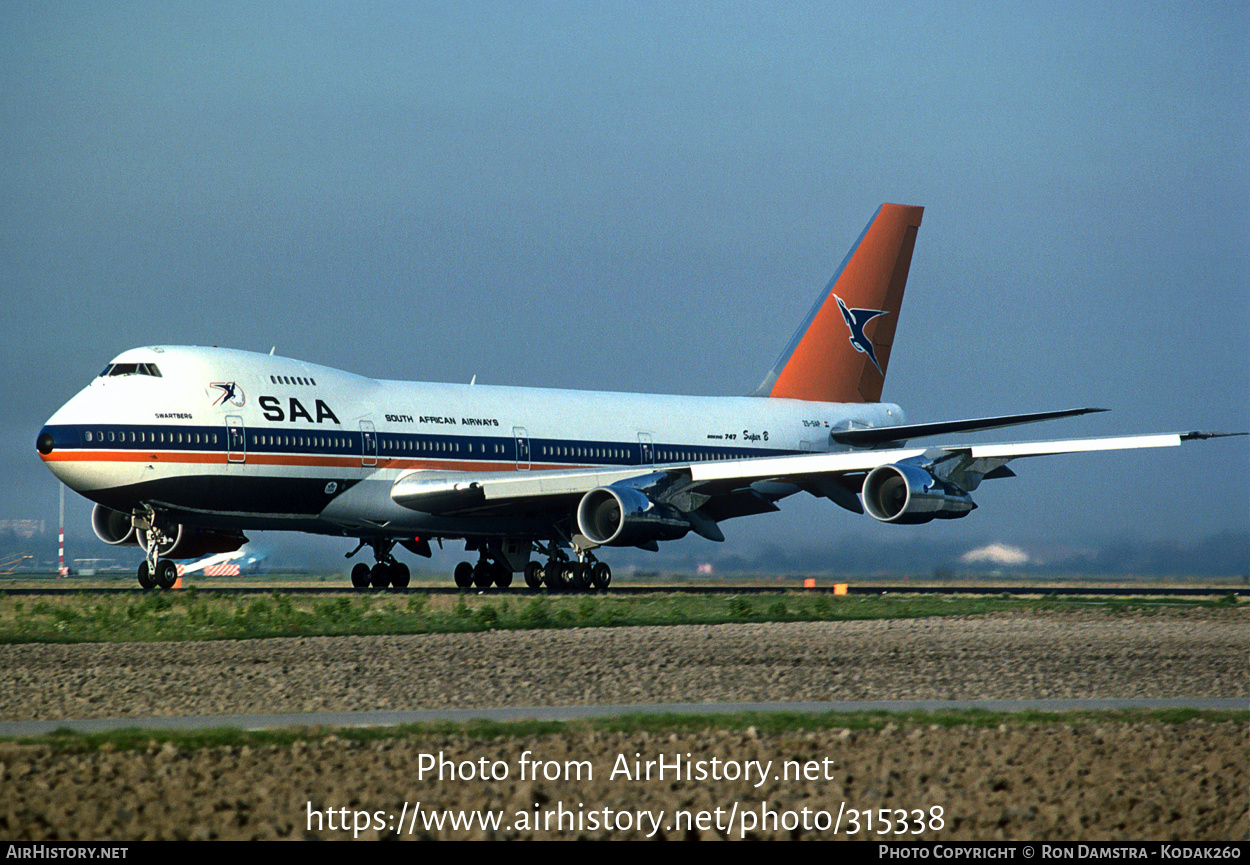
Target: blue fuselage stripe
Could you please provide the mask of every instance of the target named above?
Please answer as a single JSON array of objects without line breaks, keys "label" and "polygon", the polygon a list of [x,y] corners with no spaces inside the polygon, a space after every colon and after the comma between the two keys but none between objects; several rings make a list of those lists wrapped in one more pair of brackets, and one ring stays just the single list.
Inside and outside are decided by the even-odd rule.
[{"label": "blue fuselage stripe", "polygon": [[[374,433],[376,449],[365,452],[364,434],[357,429],[314,433],[286,428],[253,426],[244,430],[244,448],[232,448],[239,453],[364,457],[384,459],[425,458],[496,462],[518,462],[518,439],[510,436],[486,436],[380,432]],[[769,448],[742,448],[658,442],[644,445],[649,453],[644,460],[644,446],[637,441],[619,441],[531,438],[525,438],[529,453],[520,457],[522,463],[585,465],[642,465],[784,455],[795,451]],[[97,424],[48,425],[40,432],[52,434],[54,450],[116,450],[120,451],[225,453],[231,450],[231,432],[224,426]]]}]

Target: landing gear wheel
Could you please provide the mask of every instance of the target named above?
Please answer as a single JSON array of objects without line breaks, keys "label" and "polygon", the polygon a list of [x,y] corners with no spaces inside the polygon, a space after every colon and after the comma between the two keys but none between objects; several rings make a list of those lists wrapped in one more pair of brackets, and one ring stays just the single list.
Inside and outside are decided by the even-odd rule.
[{"label": "landing gear wheel", "polygon": [[548,587],[553,590],[564,590],[567,586],[567,574],[568,562],[553,561],[548,563],[545,569],[545,581]]},{"label": "landing gear wheel", "polygon": [[603,562],[598,562],[593,567],[590,573],[590,580],[594,587],[599,590],[607,590],[611,582],[612,573],[609,566]]},{"label": "landing gear wheel", "polygon": [[353,566],[351,573],[351,582],[354,587],[359,588],[367,588],[370,584],[370,569],[368,565],[362,562]]},{"label": "landing gear wheel", "polygon": [[391,577],[392,585],[397,588],[408,588],[411,576],[408,566],[402,563],[397,563],[393,566]]},{"label": "landing gear wheel", "polygon": [[504,563],[496,566],[494,577],[494,584],[500,588],[508,588],[511,584],[513,580],[513,573],[510,567]]},{"label": "landing gear wheel", "polygon": [[539,562],[531,561],[526,566],[524,573],[525,582],[529,588],[536,589],[541,587],[544,575],[542,566]]},{"label": "landing gear wheel", "polygon": [[152,576],[150,566],[146,560],[139,565],[137,576],[140,586],[145,590],[149,590],[155,587],[156,583]]},{"label": "landing gear wheel", "polygon": [[174,561],[166,559],[158,562],[155,575],[155,582],[157,586],[163,589],[172,589],[178,579],[177,567]]},{"label": "landing gear wheel", "polygon": [[472,565],[467,562],[460,562],[454,570],[454,581],[459,588],[469,588],[473,583],[473,575],[474,569]]},{"label": "landing gear wheel", "polygon": [[569,566],[566,572],[568,576],[568,580],[574,590],[580,590],[588,589],[589,581],[588,565],[581,563],[574,563]]},{"label": "landing gear wheel", "polygon": [[375,588],[385,588],[390,584],[391,578],[391,568],[387,563],[378,562],[370,571],[370,584]]},{"label": "landing gear wheel", "polygon": [[484,561],[480,561],[473,569],[473,582],[476,587],[484,589],[490,587],[494,581],[494,567],[488,562]]}]

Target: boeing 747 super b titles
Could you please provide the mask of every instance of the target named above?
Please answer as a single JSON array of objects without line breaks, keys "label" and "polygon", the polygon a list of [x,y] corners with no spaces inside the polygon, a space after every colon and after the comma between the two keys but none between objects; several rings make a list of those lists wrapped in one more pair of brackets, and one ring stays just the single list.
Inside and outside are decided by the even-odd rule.
[{"label": "boeing 747 super b titles", "polygon": [[431,540],[461,540],[478,559],[455,567],[455,584],[506,587],[520,571],[530,587],[607,589],[612,571],[596,557],[601,547],[634,546],[650,550],[692,532],[720,542],[725,520],[778,510],[777,501],[802,491],[890,524],[966,517],[976,506],[970,495],[984,480],[1011,477],[1010,460],[1030,456],[1084,451],[1171,446],[1212,434],[1196,433],[986,445],[907,446],[907,441],[1077,415],[1098,409],[1079,409],[910,425],[898,405],[879,402],[923,208],[886,204],[879,208],[759,388],[747,397],[715,398],[381,381],[290,359],[217,348],[155,346],[125,351],[50,419],[36,438],[40,457],[65,484],[95,502],[93,528],[109,544],[137,544],[147,553],[137,575],[143,588],[173,586],[177,560],[238,550],[248,530],[286,530],[345,536],[371,548],[375,564],[357,563],[350,574],[354,586],[407,586],[410,570],[392,555],[396,545],[429,557]]}]

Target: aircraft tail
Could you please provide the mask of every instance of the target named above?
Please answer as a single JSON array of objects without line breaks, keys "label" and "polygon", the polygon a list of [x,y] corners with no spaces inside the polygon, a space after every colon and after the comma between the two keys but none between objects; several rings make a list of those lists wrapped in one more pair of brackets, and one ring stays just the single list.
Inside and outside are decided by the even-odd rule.
[{"label": "aircraft tail", "polygon": [[825,402],[880,402],[881,395],[917,233],[924,208],[883,203],[860,236],[765,379],[751,395]]}]

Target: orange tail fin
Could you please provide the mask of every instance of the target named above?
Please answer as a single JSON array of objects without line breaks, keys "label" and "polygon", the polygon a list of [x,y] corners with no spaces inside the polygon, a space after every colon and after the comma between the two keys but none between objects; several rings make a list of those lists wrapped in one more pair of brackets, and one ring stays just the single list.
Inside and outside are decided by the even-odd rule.
[{"label": "orange tail fin", "polygon": [[879,402],[917,234],[924,208],[883,203],[860,236],[768,375],[752,395],[826,402]]}]

